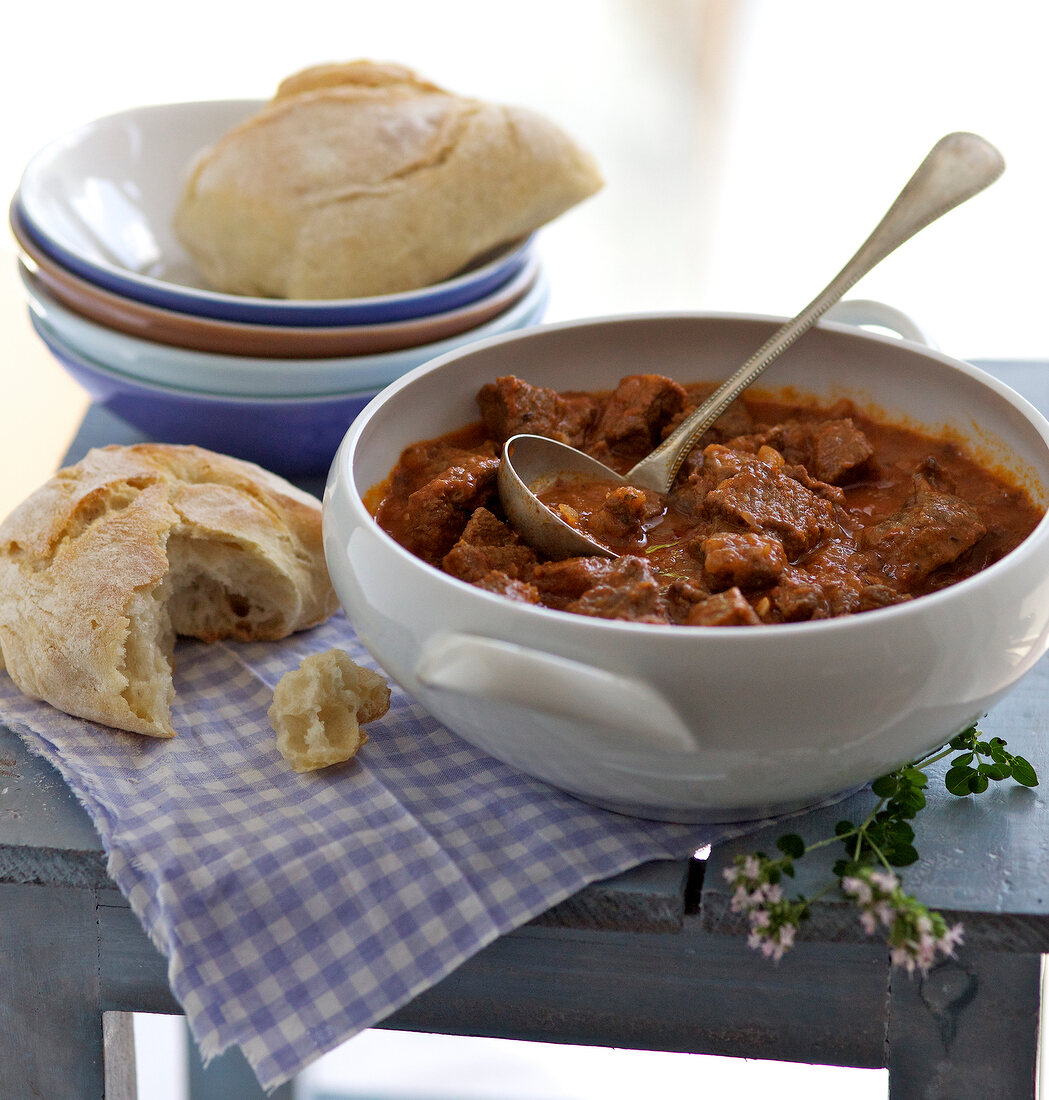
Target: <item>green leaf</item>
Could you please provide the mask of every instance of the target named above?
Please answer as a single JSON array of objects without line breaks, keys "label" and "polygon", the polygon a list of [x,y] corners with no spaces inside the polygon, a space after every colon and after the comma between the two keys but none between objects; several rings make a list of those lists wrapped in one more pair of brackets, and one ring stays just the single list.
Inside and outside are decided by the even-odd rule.
[{"label": "green leaf", "polygon": [[972,748],[977,738],[977,728],[974,724],[951,739],[949,743],[950,747],[956,749],[961,749]]},{"label": "green leaf", "polygon": [[961,797],[972,793],[970,783],[976,774],[972,768],[965,766],[960,767],[953,767],[948,770],[944,778],[946,789],[952,794]]},{"label": "green leaf", "polygon": [[902,792],[888,803],[887,808],[892,814],[904,817],[914,817],[926,804],[926,797],[922,791],[910,787],[906,792]]},{"label": "green leaf", "polygon": [[1038,776],[1033,766],[1024,758],[1020,756],[1012,756],[1012,778],[1018,783],[1027,787],[1033,787],[1039,784]]},{"label": "green leaf", "polygon": [[802,837],[797,834],[786,834],[779,837],[777,842],[777,846],[781,852],[791,858],[801,858],[805,853],[806,848]]},{"label": "green leaf", "polygon": [[962,754],[951,761],[952,766],[962,766],[971,764],[975,757],[974,753],[970,751]]},{"label": "green leaf", "polygon": [[971,777],[969,782],[970,792],[976,794],[983,793],[987,789],[989,782],[985,776],[978,774]]},{"label": "green leaf", "polygon": [[917,850],[911,845],[901,845],[890,850],[886,856],[892,866],[907,866],[917,861],[919,857]]},{"label": "green leaf", "polygon": [[978,770],[980,774],[986,776],[989,780],[1000,781],[1009,778],[1012,773],[1012,768],[1010,764],[1003,762],[997,762],[990,764],[980,764]]},{"label": "green leaf", "polygon": [[880,777],[873,782],[871,788],[873,793],[880,798],[890,798],[896,793],[899,785],[897,777],[893,774],[889,774]]},{"label": "green leaf", "polygon": [[856,827],[852,822],[843,819],[838,821],[835,826],[835,836],[839,837],[856,832]]}]

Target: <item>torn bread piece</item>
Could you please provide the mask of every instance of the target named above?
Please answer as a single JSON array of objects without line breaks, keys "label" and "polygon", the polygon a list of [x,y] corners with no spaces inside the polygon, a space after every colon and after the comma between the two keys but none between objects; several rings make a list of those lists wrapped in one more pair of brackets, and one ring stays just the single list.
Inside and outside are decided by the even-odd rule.
[{"label": "torn bread piece", "polygon": [[385,715],[390,705],[390,687],[380,674],[356,664],[344,650],[330,649],[305,658],[299,667],[285,674],[276,686],[268,715],[277,737],[277,748],[296,772],[308,772],[350,760],[368,740],[368,734],[360,727]]},{"label": "torn bread piece", "polygon": [[192,446],[142,444],[94,449],[81,462],[60,471],[13,511],[0,526],[0,659],[19,689],[70,714],[129,731],[159,737],[172,737],[172,655],[177,634],[203,639],[275,640],[324,621],[338,608],[323,556],[320,502],[259,466]]},{"label": "torn bread piece", "polygon": [[520,240],[598,191],[604,184],[595,160],[553,121],[528,108],[500,105],[450,93],[400,65],[361,60],[315,66],[284,79],[272,101],[200,151],[187,166],[172,223],[176,235],[211,288],[228,293],[295,299],[355,298],[404,292],[446,280],[500,248]]}]

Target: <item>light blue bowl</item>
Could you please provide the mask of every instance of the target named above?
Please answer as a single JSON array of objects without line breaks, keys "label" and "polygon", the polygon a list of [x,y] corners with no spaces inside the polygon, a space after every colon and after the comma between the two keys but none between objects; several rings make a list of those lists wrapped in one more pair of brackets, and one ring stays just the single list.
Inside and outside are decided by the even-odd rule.
[{"label": "light blue bowl", "polygon": [[169,443],[194,444],[257,463],[288,478],[324,475],[350,423],[375,395],[377,390],[304,398],[256,398],[198,393],[144,382],[121,374],[75,352],[31,313],[33,327],[57,360],[97,403],[146,435],[150,440]]},{"label": "light blue bowl", "polygon": [[[384,386],[375,384],[360,389],[315,395],[256,396],[232,393],[212,393],[147,381],[124,373],[74,348],[31,308],[28,315],[36,332],[61,365],[97,403],[156,441],[174,443],[191,443],[254,462],[287,477],[324,476],[350,424]],[[546,292],[520,325],[524,329],[540,322],[548,302]]]}]

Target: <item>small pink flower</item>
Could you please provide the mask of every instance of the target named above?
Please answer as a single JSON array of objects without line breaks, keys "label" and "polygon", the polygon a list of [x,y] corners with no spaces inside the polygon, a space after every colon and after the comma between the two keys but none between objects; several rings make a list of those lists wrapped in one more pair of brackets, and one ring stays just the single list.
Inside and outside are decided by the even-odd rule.
[{"label": "small pink flower", "polygon": [[845,891],[856,899],[860,905],[866,906],[872,901],[873,893],[870,884],[862,878],[855,876],[848,876],[842,880],[842,886]]}]

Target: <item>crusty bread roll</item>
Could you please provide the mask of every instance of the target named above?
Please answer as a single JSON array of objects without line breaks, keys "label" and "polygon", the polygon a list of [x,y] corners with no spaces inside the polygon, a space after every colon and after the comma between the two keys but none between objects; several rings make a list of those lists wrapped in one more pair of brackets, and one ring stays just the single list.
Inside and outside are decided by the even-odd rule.
[{"label": "crusty bread roll", "polygon": [[18,688],[68,713],[122,729],[160,737],[171,737],[172,655],[176,634],[209,640],[274,640],[327,619],[338,606],[322,554],[320,502],[277,476],[250,463],[191,446],[142,444],[95,449],[75,465],[60,471],[12,512],[0,527],[0,657]]},{"label": "crusty bread roll", "polygon": [[285,674],[276,685],[268,716],[277,737],[278,749],[296,772],[307,772],[347,761],[370,739],[362,726],[383,716],[389,709],[391,693],[388,682],[376,672],[355,663],[348,653],[338,648],[309,655],[298,667]]},{"label": "crusty bread roll", "polygon": [[597,191],[603,184],[594,160],[554,123],[527,109],[496,105],[448,93],[398,65],[358,62],[317,66],[285,79],[271,103],[198,154],[190,167],[172,223],[176,234],[211,287],[226,293],[305,299],[372,296],[405,291],[443,281],[498,246],[522,238]]}]

